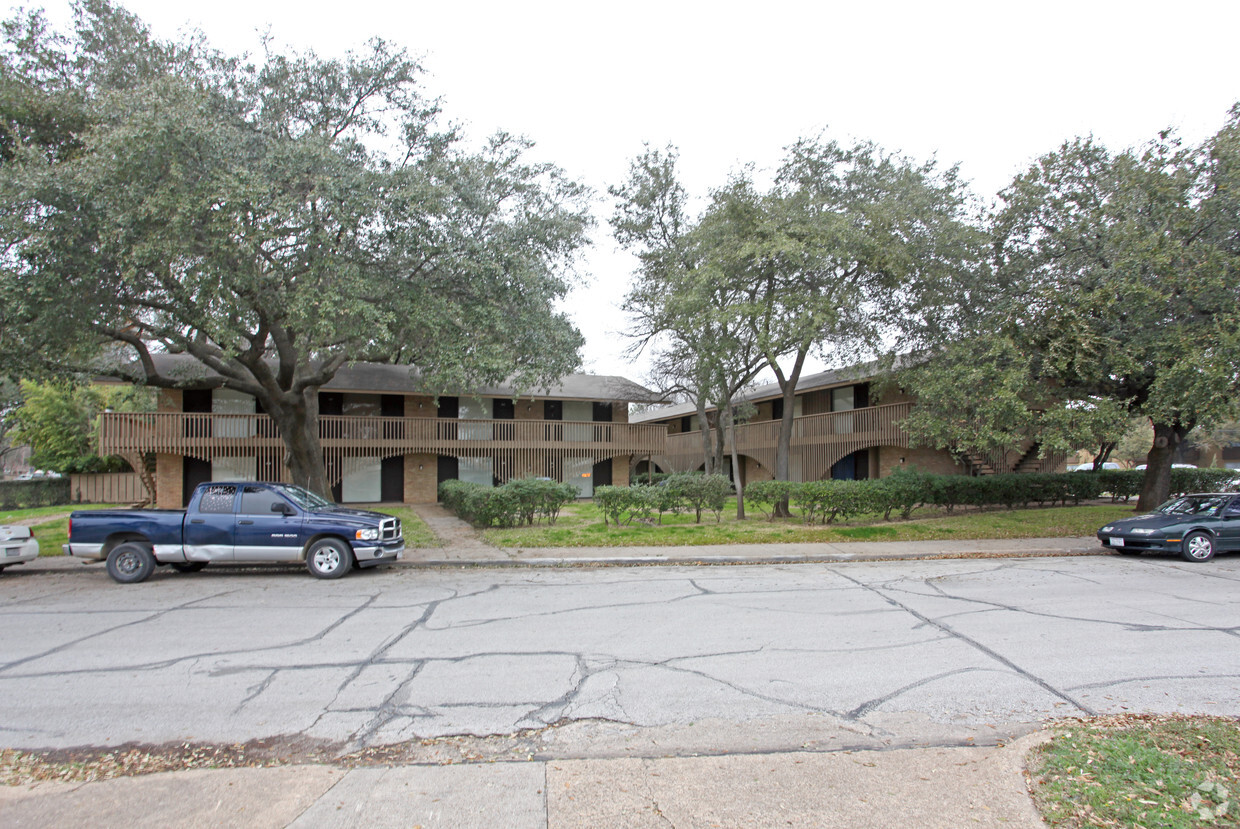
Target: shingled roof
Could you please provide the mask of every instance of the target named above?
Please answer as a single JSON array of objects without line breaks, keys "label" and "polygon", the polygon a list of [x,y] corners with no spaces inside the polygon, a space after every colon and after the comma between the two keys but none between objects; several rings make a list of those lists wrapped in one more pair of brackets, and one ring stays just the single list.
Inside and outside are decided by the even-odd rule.
[{"label": "shingled roof", "polygon": [[[525,388],[518,394],[516,387],[506,384],[494,385],[454,391],[460,396],[541,398],[622,402],[657,403],[664,399],[658,394],[623,377],[585,374],[569,374],[557,383],[546,387]],[[411,366],[373,363],[352,363],[339,369],[333,379],[322,387],[325,391],[395,394],[429,394],[416,368]],[[155,354],[153,358],[156,368],[161,374],[181,378],[187,388],[205,388],[218,386],[220,377],[190,356],[175,354]]]}]

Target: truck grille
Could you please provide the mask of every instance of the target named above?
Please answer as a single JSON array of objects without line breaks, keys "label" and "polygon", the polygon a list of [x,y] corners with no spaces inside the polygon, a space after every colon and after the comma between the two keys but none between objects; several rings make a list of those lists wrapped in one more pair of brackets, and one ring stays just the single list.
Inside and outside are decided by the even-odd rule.
[{"label": "truck grille", "polygon": [[395,518],[390,518],[380,521],[380,536],[382,540],[391,540],[401,537],[401,523],[399,519]]}]

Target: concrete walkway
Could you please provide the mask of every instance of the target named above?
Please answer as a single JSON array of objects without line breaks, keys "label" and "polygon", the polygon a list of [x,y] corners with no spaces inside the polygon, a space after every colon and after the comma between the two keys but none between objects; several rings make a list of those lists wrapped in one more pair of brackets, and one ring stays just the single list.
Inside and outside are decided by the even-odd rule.
[{"label": "concrete walkway", "polygon": [[550,759],[522,762],[366,767],[349,770],[323,766],[184,771],[82,784],[55,782],[0,788],[0,825],[7,827],[133,827],[393,827],[509,829],[754,827],[800,827],[822,829],[1005,827],[1044,827],[1028,795],[1023,770],[1024,754],[1043,737],[1035,733],[1004,747],[951,747],[822,753],[803,752],[702,757]]}]

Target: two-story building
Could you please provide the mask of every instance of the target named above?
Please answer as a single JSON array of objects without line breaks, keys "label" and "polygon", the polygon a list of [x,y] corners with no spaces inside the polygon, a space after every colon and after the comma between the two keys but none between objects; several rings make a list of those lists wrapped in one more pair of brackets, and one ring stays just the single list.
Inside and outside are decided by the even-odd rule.
[{"label": "two-story building", "polygon": [[[451,477],[490,485],[521,477],[544,477],[573,484],[584,498],[599,484],[627,485],[634,459],[664,454],[665,426],[628,423],[629,403],[657,401],[656,394],[622,377],[574,374],[532,395],[507,386],[484,387],[454,396],[433,396],[420,389],[417,376],[407,365],[355,364],[342,368],[319,393],[319,436],[334,497],[342,502],[435,502],[439,483]],[[158,411],[149,413],[104,413],[100,426],[100,453],[123,456],[140,472],[159,507],[180,507],[198,483],[211,480],[289,480],[284,445],[275,422],[260,411],[253,397],[218,387],[218,380],[205,374],[182,389],[160,390]],[[185,360],[164,354],[159,361]]]},{"label": "two-story building", "polygon": [[[859,366],[804,376],[798,383],[794,399],[793,426],[789,458],[791,481],[881,478],[902,467],[938,474],[988,474],[1002,472],[1055,471],[1063,467],[1065,457],[1060,455],[1038,458],[1038,447],[1029,441],[1013,452],[988,455],[961,454],[913,445],[902,425],[915,402],[899,389],[878,393],[871,366]],[[736,426],[736,446],[741,482],[773,479],[784,402],[778,384],[770,383],[750,390],[742,397],[757,409],[749,421]],[[668,429],[665,452],[651,458],[657,471],[675,472],[690,471],[703,467],[702,427],[695,406],[690,403],[649,409],[632,417],[635,423],[662,425]],[[715,443],[715,411],[707,410],[711,444]],[[731,477],[731,442],[727,442],[726,470]]]}]

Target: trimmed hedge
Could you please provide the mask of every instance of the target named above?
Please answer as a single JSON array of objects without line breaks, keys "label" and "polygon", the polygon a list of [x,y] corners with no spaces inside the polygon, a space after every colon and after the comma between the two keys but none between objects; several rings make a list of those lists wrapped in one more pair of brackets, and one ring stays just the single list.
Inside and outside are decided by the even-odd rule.
[{"label": "trimmed hedge", "polygon": [[594,488],[594,500],[604,514],[605,523],[628,524],[634,521],[649,522],[656,513],[660,524],[664,513],[694,512],[696,523],[700,523],[703,511],[713,512],[718,523],[733,487],[726,476],[695,473],[674,473],[666,476],[654,486],[634,486],[626,487],[604,486]]},{"label": "trimmed hedge", "polygon": [[443,505],[463,519],[478,527],[509,527],[534,524],[544,519],[553,526],[562,507],[576,498],[576,490],[570,485],[547,480],[529,479],[514,479],[498,487],[490,487],[458,480],[448,480],[439,485],[438,496]]},{"label": "trimmed hedge", "polygon": [[[906,519],[918,505],[932,505],[950,513],[958,507],[1013,507],[1034,504],[1074,503],[1110,496],[1112,500],[1127,500],[1140,493],[1144,472],[1136,470],[1106,470],[1095,472],[1005,474],[975,477],[960,475],[933,475],[901,469],[887,478],[854,481],[830,480],[799,483],[776,481],[753,482],[745,488],[746,501],[771,517],[775,505],[785,499],[801,509],[806,523],[820,522],[826,524],[865,514],[881,514],[888,521],[894,511]],[[1216,491],[1240,483],[1240,472],[1223,469],[1172,469],[1171,494]]]},{"label": "trimmed hedge", "polygon": [[0,509],[11,510],[70,504],[70,481],[67,476],[60,478],[48,478],[25,481],[0,481]]}]

